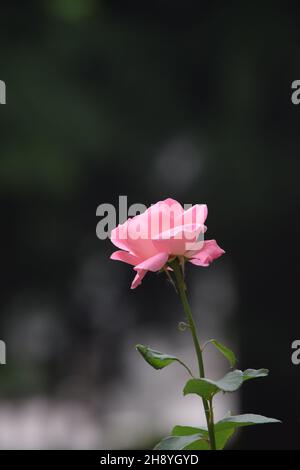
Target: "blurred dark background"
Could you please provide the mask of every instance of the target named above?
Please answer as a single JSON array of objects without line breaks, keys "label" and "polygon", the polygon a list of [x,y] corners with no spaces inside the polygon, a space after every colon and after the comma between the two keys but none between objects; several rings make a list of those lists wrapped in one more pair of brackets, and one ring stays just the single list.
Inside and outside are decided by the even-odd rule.
[{"label": "blurred dark background", "polygon": [[[0,448],[149,448],[176,424],[197,424],[196,407],[202,404],[180,395],[187,376],[174,365],[159,374],[143,363],[133,348],[138,341],[175,354],[181,351],[188,361],[194,361],[188,334],[178,332],[175,325],[183,318],[177,297],[161,276],[149,275],[135,292],[128,290],[133,276],[130,267],[108,260],[113,248],[109,240],[96,239],[96,207],[104,202],[118,206],[118,195],[127,195],[129,205],[138,202],[148,205],[169,196],[183,203],[207,203],[209,208],[208,233],[227,251],[225,256],[208,269],[188,268],[191,299],[203,338],[217,337],[236,350],[240,368],[269,367],[270,377],[248,383],[230,404],[233,412],[252,412],[282,419],[283,424],[243,429],[232,443],[232,449],[299,449],[299,384],[300,368],[291,364],[291,342],[300,337],[299,295],[299,124],[300,108],[291,103],[291,82],[300,78],[298,51],[300,35],[298,17],[287,3],[214,4],[201,2],[64,0],[36,1],[0,3],[0,79],[7,83],[7,104],[0,107],[0,178],[2,229],[0,338],[7,344],[7,364],[0,366]],[[208,366],[212,376],[219,375],[223,359],[216,355]]]}]

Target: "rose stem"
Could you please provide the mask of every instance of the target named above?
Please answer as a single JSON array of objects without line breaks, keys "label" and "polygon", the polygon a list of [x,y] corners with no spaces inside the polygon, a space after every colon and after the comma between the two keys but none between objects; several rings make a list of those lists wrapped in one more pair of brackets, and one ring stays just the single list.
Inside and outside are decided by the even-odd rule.
[{"label": "rose stem", "polygon": [[[179,294],[183,307],[185,313],[187,317],[189,326],[191,331],[193,340],[198,362],[200,378],[205,378],[205,374],[202,353],[197,333],[196,327],[188,300],[186,292],[186,287],[181,268],[177,257],[170,265],[173,269],[175,276]],[[207,400],[203,398],[202,400],[205,412],[209,436],[211,450],[216,450],[215,436],[214,431],[214,425],[212,411]]]}]

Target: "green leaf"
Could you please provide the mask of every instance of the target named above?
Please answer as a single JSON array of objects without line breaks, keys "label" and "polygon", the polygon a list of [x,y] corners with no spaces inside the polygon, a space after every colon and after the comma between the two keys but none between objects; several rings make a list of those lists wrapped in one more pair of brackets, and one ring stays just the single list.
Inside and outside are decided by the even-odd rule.
[{"label": "green leaf", "polygon": [[171,436],[186,436],[194,434],[201,434],[205,437],[208,436],[208,432],[207,430],[202,428],[198,428],[187,426],[182,426],[178,425],[174,427],[171,434],[173,435]]},{"label": "green leaf", "polygon": [[233,392],[235,391],[242,385],[243,381],[243,372],[239,370],[235,370],[233,371],[228,373],[221,379],[217,381],[211,381],[210,379],[210,383],[211,383],[218,387],[220,391],[227,392]]},{"label": "green leaf", "polygon": [[243,415],[229,416],[223,419],[215,424],[215,432],[223,431],[223,430],[253,425],[258,424],[277,423],[281,422],[276,419],[254,414],[245,414]]},{"label": "green leaf", "polygon": [[230,438],[231,438],[235,431],[234,427],[233,429],[227,429],[218,431],[216,432],[215,430],[216,448],[218,450],[222,450],[225,446]]},{"label": "green leaf", "polygon": [[[260,424],[279,423],[282,422],[276,419],[254,414],[247,414],[232,416],[227,414],[223,419],[216,423],[214,429],[215,433],[216,445],[217,450],[223,449],[236,430],[236,428]],[[183,444],[185,447],[156,447],[156,449],[171,449],[202,450],[209,450],[209,437],[208,432],[206,429],[187,426],[175,426],[172,431],[172,435],[170,437],[183,438],[180,441],[171,441],[171,444],[175,442],[176,446]],[[170,445],[170,441],[168,440],[164,445]],[[185,438],[191,438],[191,441],[187,440],[182,440]],[[163,443],[164,439],[159,445]]]},{"label": "green leaf", "polygon": [[136,344],[136,349],[151,366],[158,370],[163,368],[167,366],[171,363],[178,360],[177,358],[171,355],[165,354],[155,350],[153,350],[146,346],[139,344],[137,346]]},{"label": "green leaf", "polygon": [[[217,450],[222,450],[225,446],[228,441],[234,433],[235,429],[226,429],[215,433],[216,447]],[[197,440],[192,443],[186,447],[185,446],[185,450],[210,450],[210,446],[208,437],[204,438],[206,439]]]},{"label": "green leaf", "polygon": [[196,440],[189,445],[184,448],[186,450],[210,450],[210,446],[208,438],[204,439]]},{"label": "green leaf", "polygon": [[233,392],[239,389],[242,384],[246,381],[252,379],[267,376],[269,371],[266,369],[261,369],[257,370],[253,369],[248,369],[243,372],[239,370],[235,370],[228,373],[222,378],[218,380],[213,380],[205,378],[199,379],[192,379],[187,382],[183,391],[184,395],[191,394],[196,394],[205,399],[209,400],[217,393],[221,391],[226,392]]},{"label": "green leaf", "polygon": [[196,394],[205,399],[209,400],[217,393],[221,391],[226,392],[234,392],[242,385],[243,381],[243,372],[239,370],[235,370],[225,375],[222,379],[215,381],[208,379],[204,378],[200,379],[190,379],[186,384],[183,391],[184,395],[191,394]]},{"label": "green leaf", "polygon": [[[197,434],[202,434],[203,438],[205,438],[200,441],[196,441],[189,445],[186,449],[191,450],[209,450],[208,438],[209,440],[209,435],[207,430],[202,428],[198,428],[187,426],[175,426],[172,431],[172,436],[187,436]],[[223,449],[227,442],[234,433],[235,429],[234,428],[230,429],[221,430],[216,432],[215,431],[216,445],[217,450]]]},{"label": "green leaf", "polygon": [[243,381],[245,381],[256,378],[268,376],[269,372],[269,370],[267,369],[257,369],[259,370],[252,369],[248,369],[243,372]]},{"label": "green leaf", "polygon": [[154,450],[182,450],[186,448],[190,445],[197,441],[201,440],[202,436],[201,434],[191,434],[193,435],[181,436],[169,436],[161,440],[154,448]]},{"label": "green leaf", "polygon": [[176,361],[186,368],[190,375],[192,375],[190,370],[181,360],[174,356],[157,351],[149,348],[149,347],[140,344],[136,345],[136,349],[143,357],[147,363],[157,370],[162,369],[172,363]]},{"label": "green leaf", "polygon": [[183,393],[184,395],[191,394],[196,394],[203,398],[207,400],[209,400],[219,391],[218,387],[206,379],[190,379],[186,384],[184,388]]},{"label": "green leaf", "polygon": [[228,348],[223,345],[217,341],[213,339],[209,341],[226,357],[226,358],[229,362],[232,368],[234,368],[236,364],[237,361],[234,353]]},{"label": "green leaf", "polygon": [[198,434],[198,436],[200,434],[204,437],[200,440],[198,440],[194,441],[185,448],[187,450],[208,450],[210,449],[209,440],[208,442],[209,436],[208,431],[202,428],[198,428],[187,426],[175,426],[172,431],[172,435],[175,436],[188,436]]}]

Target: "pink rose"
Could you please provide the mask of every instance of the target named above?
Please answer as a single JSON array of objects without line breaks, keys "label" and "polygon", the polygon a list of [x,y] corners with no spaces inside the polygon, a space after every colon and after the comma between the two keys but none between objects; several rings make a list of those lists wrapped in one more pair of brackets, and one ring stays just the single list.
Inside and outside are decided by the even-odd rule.
[{"label": "pink rose", "polygon": [[144,213],[128,219],[125,223],[118,226],[111,233],[111,242],[120,249],[111,255],[111,259],[125,262],[132,265],[136,275],[131,286],[132,290],[141,284],[142,280],[148,271],[156,272],[166,267],[168,260],[177,256],[198,266],[208,266],[213,260],[218,258],[224,253],[215,240],[203,240],[206,229],[205,222],[207,215],[207,205],[196,205],[185,211],[177,201],[169,198],[149,207]]}]

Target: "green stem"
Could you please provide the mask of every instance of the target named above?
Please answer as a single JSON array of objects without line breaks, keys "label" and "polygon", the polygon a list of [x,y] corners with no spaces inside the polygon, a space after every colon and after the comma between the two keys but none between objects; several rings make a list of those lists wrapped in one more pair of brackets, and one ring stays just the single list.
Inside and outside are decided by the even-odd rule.
[{"label": "green stem", "polygon": [[[197,333],[196,327],[188,300],[186,292],[186,287],[183,276],[182,271],[177,258],[171,263],[175,276],[179,295],[188,321],[192,336],[197,357],[199,369],[200,378],[205,378],[205,373],[204,366],[201,349]],[[214,424],[212,410],[208,401],[202,398],[206,418],[211,450],[215,450],[216,448],[214,429]]]},{"label": "green stem", "polygon": [[183,366],[192,378],[194,378],[193,374],[189,367],[183,362],[181,360],[177,359],[177,362]]}]

